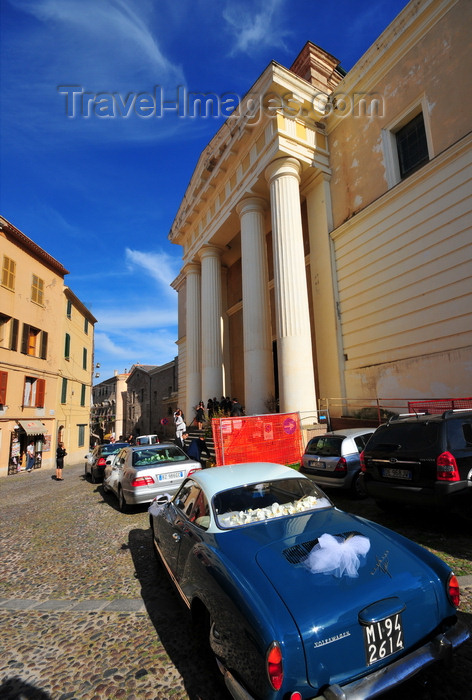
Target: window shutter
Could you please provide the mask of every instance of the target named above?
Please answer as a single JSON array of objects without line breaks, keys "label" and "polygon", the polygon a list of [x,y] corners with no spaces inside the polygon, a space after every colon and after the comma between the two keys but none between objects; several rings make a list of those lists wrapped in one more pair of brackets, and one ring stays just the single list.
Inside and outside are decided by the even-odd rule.
[{"label": "window shutter", "polygon": [[12,318],[11,325],[10,348],[10,350],[16,351],[18,346],[18,337],[19,323],[18,319]]},{"label": "window shutter", "polygon": [[6,403],[6,395],[7,387],[8,373],[3,371],[0,371],[0,405],[5,405]]},{"label": "window shutter", "polygon": [[65,335],[65,342],[64,357],[67,359],[69,359],[70,355],[70,336],[67,332]]},{"label": "window shutter", "polygon": [[36,394],[36,407],[44,408],[45,400],[45,379],[39,378],[37,379]]},{"label": "window shutter", "polygon": [[41,359],[47,359],[47,351],[48,337],[48,333],[44,331],[43,331],[41,335],[41,353],[40,355]]},{"label": "window shutter", "polygon": [[29,330],[30,326],[27,324],[23,324],[23,329],[21,345],[21,353],[26,354],[27,354],[28,348],[28,344]]}]

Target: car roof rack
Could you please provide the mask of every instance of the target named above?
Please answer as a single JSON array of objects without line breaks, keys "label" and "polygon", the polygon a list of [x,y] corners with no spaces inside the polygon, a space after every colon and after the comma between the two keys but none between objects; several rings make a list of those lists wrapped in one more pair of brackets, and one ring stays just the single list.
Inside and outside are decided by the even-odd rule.
[{"label": "car roof rack", "polygon": [[466,412],[472,413],[472,408],[461,408],[459,409],[449,409],[443,412],[442,417],[444,419],[449,417],[457,413],[461,413]]},{"label": "car roof rack", "polygon": [[416,412],[401,414],[397,414],[393,415],[388,419],[387,424],[388,426],[391,422],[404,418],[412,417],[416,417],[418,418],[419,416],[428,415],[427,411],[423,412]]}]

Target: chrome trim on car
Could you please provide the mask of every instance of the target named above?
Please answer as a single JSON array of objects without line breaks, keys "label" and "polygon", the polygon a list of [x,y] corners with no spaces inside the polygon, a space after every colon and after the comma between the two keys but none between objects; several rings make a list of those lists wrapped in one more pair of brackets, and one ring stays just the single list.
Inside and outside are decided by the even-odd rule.
[{"label": "chrome trim on car", "polygon": [[173,582],[187,607],[190,609],[191,607],[189,599],[187,598],[174,575],[172,571],[166,561],[155,539],[153,538],[154,545],[160,557],[160,558]]},{"label": "chrome trim on car", "polygon": [[231,695],[234,700],[254,700],[254,697],[247,692],[231,673],[221,662],[219,659],[216,659],[218,667],[223,676],[226,686]]},{"label": "chrome trim on car", "polygon": [[374,697],[394,687],[399,683],[405,681],[435,662],[447,659],[454,648],[465,642],[470,636],[470,632],[465,624],[461,621],[457,621],[455,625],[445,633],[440,634],[423,646],[376,671],[358,680],[342,686],[335,684],[326,689],[321,696],[328,700],[364,700],[370,697]]}]

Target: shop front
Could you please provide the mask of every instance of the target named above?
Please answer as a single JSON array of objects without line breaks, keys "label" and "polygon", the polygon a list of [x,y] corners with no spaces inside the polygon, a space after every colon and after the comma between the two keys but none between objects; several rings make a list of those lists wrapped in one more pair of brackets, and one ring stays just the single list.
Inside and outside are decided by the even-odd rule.
[{"label": "shop front", "polygon": [[28,445],[32,445],[34,454],[34,458],[33,469],[39,469],[42,465],[42,459],[46,437],[45,436],[47,428],[40,420],[34,419],[28,420],[18,420],[11,434],[10,456],[8,470],[9,475],[14,474],[26,470],[27,462],[27,451]]}]

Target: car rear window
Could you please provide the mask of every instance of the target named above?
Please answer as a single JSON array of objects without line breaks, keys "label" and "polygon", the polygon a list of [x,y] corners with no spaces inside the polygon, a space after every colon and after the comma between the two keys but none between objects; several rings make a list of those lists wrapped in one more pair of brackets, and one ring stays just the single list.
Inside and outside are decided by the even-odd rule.
[{"label": "car rear window", "polygon": [[154,448],[145,448],[133,451],[132,460],[133,467],[146,467],[152,465],[157,465],[166,463],[186,461],[188,459],[187,455],[176,446],[166,446],[168,447],[158,449]]},{"label": "car rear window", "polygon": [[466,449],[470,450],[472,447],[472,421],[467,422],[459,420],[446,421],[447,427],[448,445],[450,449]]},{"label": "car rear window", "polygon": [[314,455],[340,457],[341,455],[342,438],[333,436],[325,436],[318,436],[311,439],[306,448],[306,454]]},{"label": "car rear window", "polygon": [[290,478],[264,482],[255,484],[250,484],[227,490],[215,495],[213,504],[218,524],[221,528],[233,528],[254,523],[322,508],[330,507],[331,503],[328,499],[316,486],[311,480],[305,479]]},{"label": "car rear window", "polygon": [[111,444],[104,445],[101,449],[101,453],[107,455],[115,454],[121,449],[126,446],[127,446],[127,443],[109,443]]},{"label": "car rear window", "polygon": [[439,422],[413,422],[409,423],[393,422],[388,425],[383,426],[374,433],[368,443],[366,450],[370,452],[374,450],[390,452],[398,450],[405,451],[419,451],[426,448],[434,447],[437,443],[441,426]]}]

